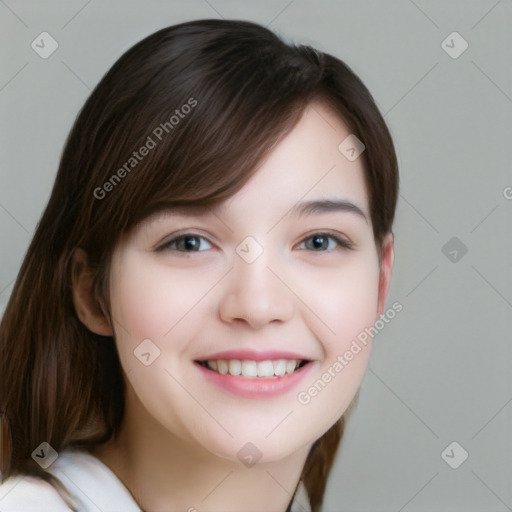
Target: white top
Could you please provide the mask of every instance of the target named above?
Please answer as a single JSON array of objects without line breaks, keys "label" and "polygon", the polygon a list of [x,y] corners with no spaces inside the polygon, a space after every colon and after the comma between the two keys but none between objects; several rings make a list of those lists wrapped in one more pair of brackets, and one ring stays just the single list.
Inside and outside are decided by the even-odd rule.
[{"label": "white top", "polygon": [[[70,493],[80,512],[142,512],[125,486],[110,469],[97,458],[86,452],[77,450],[66,450],[59,454],[58,459],[46,470],[59,479]],[[67,512],[71,510],[62,499],[55,488],[41,479],[30,476],[17,475],[6,479],[0,487],[0,512]],[[310,512],[309,501],[304,483],[300,482],[291,508],[291,512]]]}]

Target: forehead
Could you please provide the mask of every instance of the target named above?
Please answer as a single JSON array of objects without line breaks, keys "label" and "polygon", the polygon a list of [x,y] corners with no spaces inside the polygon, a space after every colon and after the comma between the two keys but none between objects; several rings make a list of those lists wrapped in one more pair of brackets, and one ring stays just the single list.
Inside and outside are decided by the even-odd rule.
[{"label": "forehead", "polygon": [[147,221],[165,215],[195,217],[216,216],[233,220],[237,222],[257,218],[268,224],[276,220],[276,216],[291,215],[298,217],[331,212],[342,212],[370,223],[369,208],[366,191],[363,158],[349,160],[340,150],[340,145],[351,133],[341,118],[328,107],[320,103],[313,103],[306,108],[302,117],[294,128],[274,149],[242,188],[232,196],[214,207],[189,205],[185,206],[171,206],[150,217]]},{"label": "forehead", "polygon": [[219,208],[219,213],[226,212],[235,205],[240,207],[240,211],[257,212],[265,216],[265,210],[284,209],[299,214],[305,210],[295,206],[300,202],[320,199],[341,200],[352,203],[368,217],[368,201],[366,187],[364,160],[361,156],[353,161],[349,160],[340,149],[340,144],[351,135],[349,128],[332,110],[320,103],[314,103],[307,107],[301,119],[294,128],[276,147],[262,164],[258,170],[238,193],[225,201]]}]

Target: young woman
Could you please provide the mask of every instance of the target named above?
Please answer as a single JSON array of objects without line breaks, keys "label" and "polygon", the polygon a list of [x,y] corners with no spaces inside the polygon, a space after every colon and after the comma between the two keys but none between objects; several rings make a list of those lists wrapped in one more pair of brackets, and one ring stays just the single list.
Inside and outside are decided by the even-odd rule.
[{"label": "young woman", "polygon": [[86,101],[67,140],[51,197],[26,255],[0,327],[0,401],[9,455],[4,461],[0,510],[163,511],[320,511],[327,479],[343,429],[344,415],[356,395],[368,361],[371,343],[360,336],[384,311],[393,261],[392,227],[398,190],[397,162],[390,134],[368,90],[343,61],[309,47],[289,45],[264,27],[244,21],[199,20],[162,29],[132,47],[113,66]]}]

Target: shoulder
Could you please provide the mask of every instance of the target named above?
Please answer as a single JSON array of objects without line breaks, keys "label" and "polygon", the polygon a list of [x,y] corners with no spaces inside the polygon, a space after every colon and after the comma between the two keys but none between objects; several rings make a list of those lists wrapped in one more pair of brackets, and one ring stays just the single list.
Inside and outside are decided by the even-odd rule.
[{"label": "shoulder", "polygon": [[68,512],[71,510],[64,502],[55,488],[50,484],[41,479],[31,476],[18,475],[7,478],[0,486],[0,512]]},{"label": "shoulder", "polygon": [[[126,488],[111,470],[95,457],[85,452],[77,450],[66,450],[58,454],[57,458],[46,470],[59,480],[70,495],[70,499],[76,509],[82,512],[95,512],[99,510],[106,512],[141,512],[139,508]],[[74,509],[69,507],[53,486],[41,479],[29,476],[17,475],[7,478],[0,488],[0,512],[69,512]]]},{"label": "shoulder", "polygon": [[140,509],[127,489],[112,471],[96,457],[84,451],[70,449],[61,453],[57,459],[47,470],[60,480],[84,512],[100,510],[104,512],[117,512],[121,510],[125,512],[140,512]]}]

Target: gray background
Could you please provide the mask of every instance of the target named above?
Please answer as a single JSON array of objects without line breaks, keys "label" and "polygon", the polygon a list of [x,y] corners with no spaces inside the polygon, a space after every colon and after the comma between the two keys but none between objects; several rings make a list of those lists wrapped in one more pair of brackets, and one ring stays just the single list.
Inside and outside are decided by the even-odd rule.
[{"label": "gray background", "polygon": [[[512,350],[510,333],[512,306],[512,178],[512,4],[511,0],[447,1],[229,1],[225,0],[165,1],[26,1],[0,0],[0,113],[1,117],[0,174],[0,313],[7,301],[21,261],[51,191],[64,141],[77,113],[92,88],[123,52],[148,34],[168,25],[199,18],[217,17],[247,19],[262,23],[293,42],[307,43],[342,58],[356,71],[372,92],[394,136],[401,166],[401,189],[395,226],[396,246],[395,266],[388,306],[398,300],[404,310],[378,334],[358,404],[350,421],[326,492],[325,511],[512,511]],[[30,47],[33,40],[45,30],[60,44],[56,52],[44,60]],[[457,59],[450,57],[440,44],[455,30],[470,44]],[[446,452],[452,465],[459,463],[463,448],[470,456],[455,470],[440,455],[453,440],[461,446]],[[461,48],[460,41],[448,39],[453,52]],[[454,236],[460,245],[441,249]]]}]

